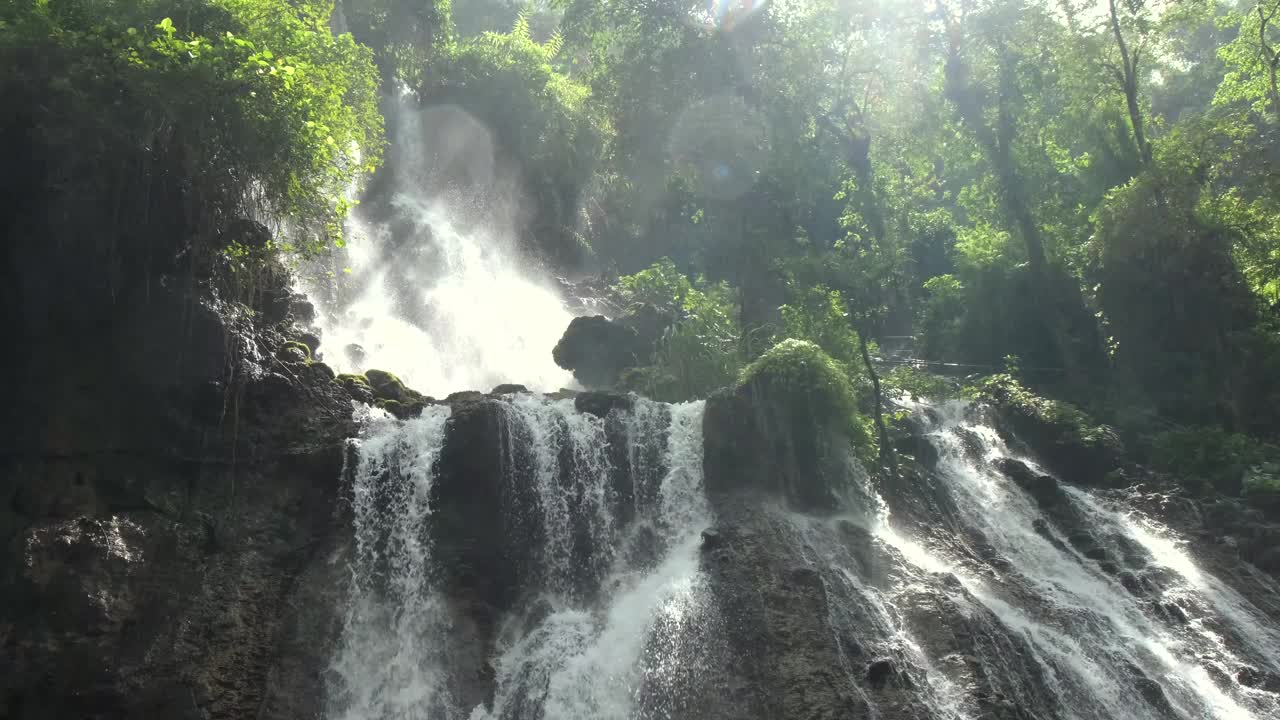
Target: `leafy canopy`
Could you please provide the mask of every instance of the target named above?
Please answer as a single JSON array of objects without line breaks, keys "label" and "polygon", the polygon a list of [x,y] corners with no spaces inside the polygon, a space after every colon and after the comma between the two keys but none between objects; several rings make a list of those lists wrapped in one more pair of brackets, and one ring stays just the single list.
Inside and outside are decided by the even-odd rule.
[{"label": "leafy canopy", "polygon": [[318,250],[330,241],[340,241],[341,221],[350,206],[346,196],[352,183],[379,164],[383,143],[381,118],[376,107],[377,79],[368,49],[356,44],[349,35],[334,36],[329,28],[331,0],[20,0],[0,10],[0,56],[10,59],[42,55],[43,63],[5,62],[3,82],[43,96],[36,124],[45,133],[98,137],[104,153],[147,150],[189,179],[195,206],[208,213],[207,222],[247,214],[286,219],[297,229],[294,239],[303,250]]}]

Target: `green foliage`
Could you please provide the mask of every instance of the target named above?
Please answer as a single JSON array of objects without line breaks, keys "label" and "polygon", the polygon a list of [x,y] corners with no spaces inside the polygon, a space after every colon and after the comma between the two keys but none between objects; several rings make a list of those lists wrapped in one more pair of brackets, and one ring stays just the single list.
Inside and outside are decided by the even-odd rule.
[{"label": "green foliage", "polygon": [[1029,390],[1015,376],[1005,373],[1000,373],[981,378],[964,389],[963,394],[974,400],[992,403],[1009,409],[1016,413],[1057,429],[1066,435],[1073,444],[1095,447],[1114,446],[1118,441],[1112,428],[1098,423],[1087,413],[1075,405],[1066,401],[1044,397]]},{"label": "green foliage", "polygon": [[1219,48],[1218,55],[1228,68],[1213,100],[1214,105],[1243,104],[1258,113],[1272,112],[1274,120],[1280,123],[1280,97],[1274,95],[1277,69],[1277,54],[1280,50],[1280,0],[1250,0],[1241,4],[1240,9],[1232,11],[1218,19],[1219,27],[1236,29],[1235,39]]},{"label": "green foliage", "polygon": [[1275,476],[1267,469],[1280,459],[1280,449],[1244,434],[1231,432],[1219,427],[1210,426],[1170,430],[1154,434],[1150,440],[1152,466],[1176,476],[1193,489],[1202,490],[1208,487],[1234,495],[1241,492],[1262,493],[1274,485]]},{"label": "green foliage", "polygon": [[414,83],[428,101],[455,103],[480,120],[493,134],[500,151],[518,160],[523,169],[524,189],[532,195],[533,229],[541,247],[548,248],[561,260],[577,260],[577,255],[590,250],[579,230],[578,194],[595,168],[609,123],[589,101],[591,89],[556,67],[563,41],[558,34],[541,43],[531,36],[527,18],[522,13],[510,33],[489,32],[452,42],[433,55],[430,65]]},{"label": "green foliage", "polygon": [[863,457],[871,457],[875,446],[870,421],[859,413],[856,395],[845,368],[813,342],[787,338],[768,350],[744,369],[739,380],[739,385],[748,387],[778,402],[782,402],[799,423],[801,417],[813,422],[829,423],[843,432]]},{"label": "green foliage", "polygon": [[[368,50],[329,30],[330,3],[324,0],[210,0],[62,0],[51,2],[19,0],[0,13],[0,85],[40,96],[37,124],[48,139],[73,138],[89,152],[98,152],[104,166],[120,166],[119,155],[143,150],[184,175],[199,211],[213,220],[258,212],[289,219],[299,231],[293,240],[303,249],[316,250],[340,238],[340,223],[349,206],[344,195],[354,179],[377,166],[382,152],[381,119],[376,107],[377,80]],[[39,65],[15,61],[34,52],[45,59]]]},{"label": "green foliage", "polygon": [[398,74],[407,80],[419,78],[438,47],[448,44],[452,33],[451,12],[451,0],[358,0],[343,4],[343,15],[357,41],[373,49],[386,79]]},{"label": "green foliage", "polygon": [[711,284],[700,278],[695,283],[678,270],[670,259],[665,258],[645,270],[618,279],[616,289],[623,300],[631,306],[652,305],[676,320],[660,341],[651,365],[634,370],[623,379],[624,386],[657,399],[676,401],[705,396],[715,390],[732,384],[742,366],[741,333],[734,311],[732,291],[723,283]]},{"label": "green foliage", "polygon": [[851,377],[860,376],[856,370],[861,364],[858,337],[849,320],[846,301],[840,292],[818,285],[799,288],[792,284],[790,301],[779,308],[781,319],[779,330],[775,334],[775,342],[790,338],[805,340],[814,343],[844,368],[845,373]]},{"label": "green foliage", "polygon": [[883,376],[882,380],[886,393],[902,393],[914,399],[927,399],[933,401],[938,401],[956,398],[960,396],[962,389],[957,381],[908,365],[902,365],[894,368]]}]

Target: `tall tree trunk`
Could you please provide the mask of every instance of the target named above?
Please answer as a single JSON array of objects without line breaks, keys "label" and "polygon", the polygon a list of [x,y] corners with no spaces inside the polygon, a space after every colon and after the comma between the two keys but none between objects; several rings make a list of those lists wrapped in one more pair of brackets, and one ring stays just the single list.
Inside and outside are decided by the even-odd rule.
[{"label": "tall tree trunk", "polygon": [[865,326],[858,329],[861,356],[867,373],[872,382],[874,395],[874,423],[878,434],[879,454],[881,463],[891,480],[896,480],[898,476],[896,454],[891,443],[883,417],[883,401],[882,390],[878,374],[873,365],[870,357],[866,335],[865,323],[861,323]]},{"label": "tall tree trunk", "polygon": [[1269,14],[1264,12],[1261,0],[1255,8],[1260,21],[1258,36],[1260,51],[1268,70],[1269,96],[1272,111],[1276,120],[1280,122],[1280,89],[1277,82],[1277,71],[1280,64],[1280,51],[1270,45],[1267,40],[1267,32],[1269,24],[1280,6],[1278,1]]},{"label": "tall tree trunk", "polygon": [[1109,0],[1109,13],[1110,23],[1121,57],[1121,75],[1120,79],[1125,97],[1134,137],[1143,166],[1151,164],[1152,158],[1152,149],[1145,136],[1144,123],[1138,98],[1138,84],[1137,80],[1138,58],[1136,53],[1131,53],[1124,38],[1119,20],[1116,0]]},{"label": "tall tree trunk", "polygon": [[986,121],[984,110],[969,82],[969,67],[953,47],[945,66],[945,93],[956,109],[962,123],[973,133],[995,170],[1000,190],[1001,201],[1007,216],[1024,243],[1029,263],[1034,273],[1041,275],[1045,270],[1047,263],[1043,242],[1029,205],[1012,153],[1012,144],[1016,129],[1004,99],[1010,82],[1008,62],[1002,61],[1001,76],[1001,95],[997,127],[994,131]]}]

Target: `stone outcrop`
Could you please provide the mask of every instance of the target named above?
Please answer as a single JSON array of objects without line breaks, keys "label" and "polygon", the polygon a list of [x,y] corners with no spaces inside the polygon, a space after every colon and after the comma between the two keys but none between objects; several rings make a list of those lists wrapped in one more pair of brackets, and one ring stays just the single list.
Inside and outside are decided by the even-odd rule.
[{"label": "stone outcrop", "polygon": [[579,382],[588,387],[605,388],[615,385],[625,370],[649,363],[662,335],[671,324],[673,319],[649,305],[643,305],[613,320],[602,315],[580,316],[573,319],[553,351],[553,358],[560,367],[572,371]]},{"label": "stone outcrop", "polygon": [[[340,499],[344,441],[354,433],[350,394],[327,367],[310,359],[316,340],[294,326],[293,308],[306,311],[288,291],[287,273],[266,259],[252,290],[239,289],[216,266],[133,266],[110,282],[72,252],[52,253],[28,236],[11,235],[0,268],[6,286],[2,319],[23,347],[0,360],[9,383],[0,430],[0,716],[14,720],[57,717],[213,719],[312,717],[322,710],[324,671],[338,630],[349,528]],[[265,229],[242,222],[228,229],[251,242]],[[61,276],[61,283],[28,282],[36,277]]]}]

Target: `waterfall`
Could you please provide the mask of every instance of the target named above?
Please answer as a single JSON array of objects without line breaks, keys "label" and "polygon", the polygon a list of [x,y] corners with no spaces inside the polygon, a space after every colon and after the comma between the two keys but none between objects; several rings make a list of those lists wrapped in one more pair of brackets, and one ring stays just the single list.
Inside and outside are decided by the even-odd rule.
[{"label": "waterfall", "polygon": [[411,388],[439,397],[458,390],[487,390],[501,383],[522,383],[534,389],[554,390],[571,384],[571,376],[552,362],[551,351],[572,318],[545,272],[520,243],[513,209],[519,192],[506,186],[494,166],[492,142],[476,121],[457,108],[421,108],[406,91],[387,108],[397,151],[377,180],[382,183],[377,196],[356,207],[345,226],[345,242],[333,270],[311,269],[301,289],[316,303],[322,359],[339,372],[361,372],[373,368],[394,370]]},{"label": "waterfall", "polygon": [[[914,408],[936,459],[890,483],[851,472],[843,506],[832,512],[798,513],[779,499],[744,493],[708,496],[703,479],[704,402],[669,405],[630,396],[602,416],[577,410],[574,401],[521,392],[453,407],[429,406],[420,418],[398,422],[369,411],[350,459],[355,545],[350,555],[352,592],[329,683],[329,720],[608,720],[704,717],[710,707],[722,717],[768,717],[741,694],[741,678],[787,673],[776,708],[807,708],[804,688],[837,685],[840,711],[867,718],[1091,720],[1258,719],[1280,714],[1280,696],[1267,678],[1280,677],[1280,632],[1272,609],[1256,606],[1257,592],[1276,597],[1275,583],[1259,577],[1249,593],[1215,573],[1173,529],[1135,509],[1122,495],[1066,486],[1011,448],[979,409],[959,402]],[[486,529],[455,542],[458,520],[432,510],[450,487]],[[765,675],[736,676],[744,653],[778,653],[758,660]],[[487,585],[491,573],[505,576],[497,586]]]},{"label": "waterfall", "polygon": [[368,720],[388,718],[427,720],[450,708],[439,645],[429,640],[448,631],[441,597],[430,578],[432,559],[425,527],[430,520],[430,493],[450,411],[447,406],[430,406],[417,418],[402,422],[367,414],[363,437],[353,441],[354,467],[350,473],[355,543],[350,596],[339,650],[334,661],[330,718],[337,720]]},{"label": "waterfall", "polygon": [[573,402],[520,393],[482,408],[499,416],[503,428],[493,450],[501,454],[503,531],[528,558],[519,601],[506,613],[492,645],[493,697],[492,704],[461,707],[452,689],[457,679],[449,652],[450,612],[437,582],[442,568],[432,553],[432,488],[439,478],[442,453],[449,440],[447,407],[434,406],[412,421],[372,418],[354,448],[352,488],[356,546],[352,559],[352,591],[342,637],[333,665],[329,703],[331,720],[579,718],[633,718],[668,695],[659,689],[681,679],[695,659],[686,642],[706,607],[705,587],[699,571],[699,534],[712,520],[702,481],[702,402],[668,405],[636,398],[631,408],[613,410],[604,418],[576,411]]},{"label": "waterfall", "polygon": [[[1272,620],[1229,586],[1201,568],[1182,543],[1155,520],[1081,490],[1043,480],[1046,490],[1033,494],[997,470],[997,460],[1014,457],[1043,478],[1047,473],[1028,458],[1019,458],[974,409],[960,402],[926,409],[929,439],[938,453],[937,482],[926,488],[894,488],[874,532],[877,539],[901,553],[905,583],[937,584],[939,577],[953,578],[960,585],[947,590],[1020,662],[1000,665],[1017,705],[1046,718],[1267,718],[1280,714],[1280,696],[1240,684],[1236,676],[1242,667],[1275,670],[1280,659],[1280,638]],[[929,515],[912,512],[911,506],[933,505]],[[895,504],[905,510],[901,519],[887,509]]]}]

